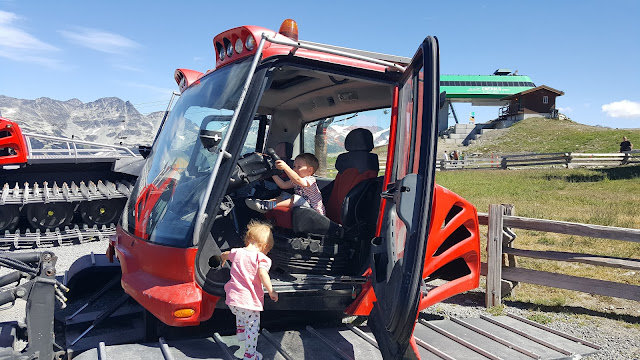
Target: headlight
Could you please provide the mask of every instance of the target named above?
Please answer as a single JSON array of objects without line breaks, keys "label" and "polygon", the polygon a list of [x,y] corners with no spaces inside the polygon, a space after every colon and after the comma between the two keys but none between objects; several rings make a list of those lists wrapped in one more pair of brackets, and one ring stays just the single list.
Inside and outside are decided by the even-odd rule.
[{"label": "headlight", "polygon": [[233,55],[233,46],[229,41],[229,44],[227,46],[227,56],[230,57]]},{"label": "headlight", "polygon": [[254,36],[249,35],[246,40],[245,42],[245,46],[249,52],[250,51],[253,50],[253,49],[255,45],[255,41],[253,37]]},{"label": "headlight", "polygon": [[241,38],[238,38],[235,43],[235,49],[236,53],[240,54],[242,52],[243,48],[243,43]]},{"label": "headlight", "polygon": [[226,56],[226,52],[225,48],[221,46],[219,50],[219,57],[222,62],[224,60]]}]

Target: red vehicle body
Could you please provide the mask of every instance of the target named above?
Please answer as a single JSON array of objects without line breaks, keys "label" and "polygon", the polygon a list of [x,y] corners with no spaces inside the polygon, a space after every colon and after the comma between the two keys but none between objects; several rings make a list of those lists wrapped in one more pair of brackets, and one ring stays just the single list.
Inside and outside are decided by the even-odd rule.
[{"label": "red vehicle body", "polygon": [[3,154],[0,154],[0,165],[6,165],[23,164],[27,162],[27,148],[20,127],[14,122],[8,119],[0,117],[0,150]]},{"label": "red vehicle body", "polygon": [[[435,133],[440,95],[437,39],[427,38],[411,61],[385,61],[373,54],[297,42],[297,27],[294,39],[257,26],[244,26],[222,32],[212,40],[217,52],[216,69],[205,73],[183,69],[176,70],[175,78],[183,94],[164,126],[125,209],[113,245],[122,269],[122,285],[126,292],[164,323],[174,326],[193,326],[210,318],[224,295],[222,287],[229,274],[217,261],[222,250],[241,245],[242,224],[255,215],[240,207],[248,189],[271,176],[270,160],[263,152],[281,141],[292,141],[297,152],[307,151],[303,129],[316,120],[372,109],[390,108],[388,151],[384,176],[356,176],[363,172],[340,171],[335,180],[317,178],[335,193],[348,176],[349,183],[369,182],[378,189],[366,205],[375,217],[360,229],[346,224],[351,204],[339,198],[342,217],[326,219],[337,231],[313,230],[308,233],[296,228],[296,210],[275,212],[269,216],[275,222],[276,248],[269,254],[291,280],[275,276],[274,286],[280,293],[279,303],[265,302],[266,309],[342,310],[350,315],[368,315],[384,356],[394,357],[416,348],[411,335],[419,311],[449,297],[478,286],[480,262],[477,210],[467,201],[435,183]],[[423,282],[438,278],[449,281],[424,292]],[[341,197],[349,198],[358,184],[349,184]]]}]

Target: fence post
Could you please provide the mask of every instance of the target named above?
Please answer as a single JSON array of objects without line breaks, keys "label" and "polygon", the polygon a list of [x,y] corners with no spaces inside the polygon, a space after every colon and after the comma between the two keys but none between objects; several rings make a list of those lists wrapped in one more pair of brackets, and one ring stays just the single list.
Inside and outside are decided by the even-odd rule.
[{"label": "fence post", "polygon": [[567,169],[571,168],[571,162],[572,158],[571,153],[565,153],[564,155],[566,163],[566,167]]},{"label": "fence post", "polygon": [[[513,248],[513,242],[517,236],[510,227],[503,227],[502,247],[505,248],[506,247]],[[502,280],[501,295],[504,296],[513,295],[518,282],[506,280]],[[512,254],[508,254],[502,253],[502,266],[517,267],[517,258]],[[502,204],[504,208],[504,215],[509,216],[515,216],[515,206],[512,204]]]},{"label": "fence post", "polygon": [[487,265],[486,288],[486,307],[489,308],[501,305],[501,284],[502,262],[502,249],[503,223],[504,205],[491,204],[489,210],[489,216],[487,240]]}]

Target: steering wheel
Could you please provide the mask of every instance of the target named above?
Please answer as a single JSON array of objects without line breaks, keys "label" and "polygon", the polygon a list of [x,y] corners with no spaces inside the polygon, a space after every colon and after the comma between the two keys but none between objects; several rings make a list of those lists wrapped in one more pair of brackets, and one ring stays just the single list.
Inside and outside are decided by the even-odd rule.
[{"label": "steering wheel", "polygon": [[280,170],[275,169],[275,162],[281,158],[275,153],[274,148],[267,148],[265,154],[261,154],[256,152],[244,155],[239,161],[231,177],[228,192],[232,191],[247,184],[257,181],[269,178],[273,175],[278,174]]}]

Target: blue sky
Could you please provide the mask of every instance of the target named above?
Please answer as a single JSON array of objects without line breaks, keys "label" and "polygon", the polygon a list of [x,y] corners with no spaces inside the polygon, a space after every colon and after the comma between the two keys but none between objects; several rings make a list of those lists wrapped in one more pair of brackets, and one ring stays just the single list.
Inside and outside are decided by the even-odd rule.
[{"label": "blue sky", "polygon": [[[547,85],[565,92],[557,101],[557,107],[575,121],[585,124],[624,128],[640,126],[640,1],[447,1],[412,1],[398,2],[366,1],[180,1],[88,1],[0,0],[0,95],[26,99],[48,97],[58,100],[79,99],[85,103],[103,97],[114,96],[130,101],[143,113],[164,110],[172,91],[177,90],[172,74],[177,67],[204,71],[214,67],[213,37],[224,30],[241,25],[257,25],[276,30],[284,19],[293,18],[299,23],[300,39],[410,57],[427,34],[438,36],[441,47],[441,73],[446,74],[490,74],[498,68],[507,68],[529,76],[538,85]],[[498,108],[456,105],[457,114],[466,122],[470,111],[475,111],[477,123],[497,117]]]}]

